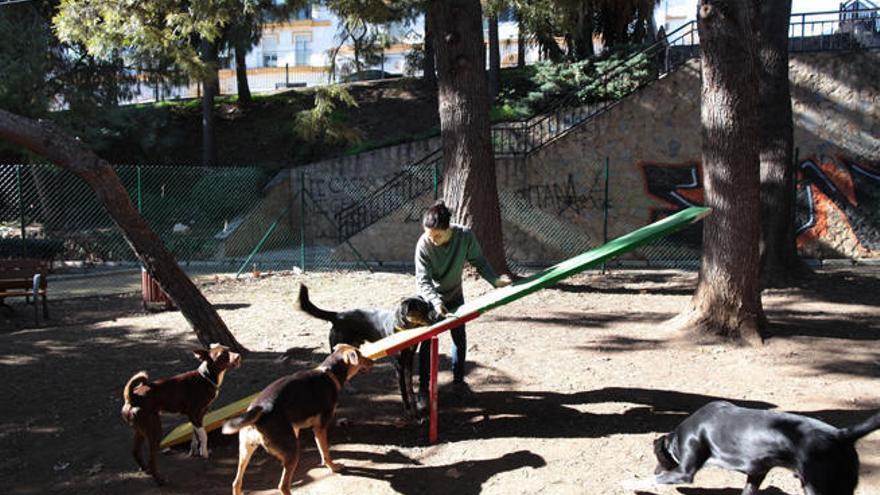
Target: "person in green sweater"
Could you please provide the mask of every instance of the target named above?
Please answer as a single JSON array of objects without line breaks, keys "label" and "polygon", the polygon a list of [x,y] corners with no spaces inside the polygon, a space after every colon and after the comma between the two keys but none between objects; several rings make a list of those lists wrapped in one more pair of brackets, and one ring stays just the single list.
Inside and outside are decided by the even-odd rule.
[{"label": "person in green sweater", "polygon": [[[423,233],[418,240],[415,250],[415,266],[417,293],[431,303],[439,314],[444,316],[454,311],[464,303],[462,284],[462,273],[466,261],[475,267],[481,276],[495,287],[503,287],[512,283],[508,275],[498,276],[483,255],[478,241],[470,229],[464,226],[450,223],[452,214],[442,200],[436,202],[424,212],[422,219]],[[452,337],[452,358],[453,386],[465,389],[466,330],[463,324],[449,331]],[[423,400],[427,397],[430,359],[430,341],[423,341],[419,350],[420,376],[419,396]]]}]

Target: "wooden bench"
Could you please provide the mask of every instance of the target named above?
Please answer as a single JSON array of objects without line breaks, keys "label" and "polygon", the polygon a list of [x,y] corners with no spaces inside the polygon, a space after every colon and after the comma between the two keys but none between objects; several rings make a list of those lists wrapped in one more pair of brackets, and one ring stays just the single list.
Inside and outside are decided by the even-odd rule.
[{"label": "wooden bench", "polygon": [[11,309],[5,302],[6,297],[25,297],[27,303],[31,302],[29,298],[33,297],[35,316],[35,322],[39,323],[39,311],[37,303],[38,296],[42,299],[43,318],[49,319],[47,304],[47,276],[50,266],[49,261],[34,259],[9,259],[0,261],[0,306]]}]

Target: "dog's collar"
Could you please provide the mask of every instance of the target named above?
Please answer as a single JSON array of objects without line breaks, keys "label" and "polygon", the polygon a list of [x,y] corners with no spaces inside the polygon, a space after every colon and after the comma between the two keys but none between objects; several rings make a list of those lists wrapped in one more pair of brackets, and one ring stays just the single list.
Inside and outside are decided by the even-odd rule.
[{"label": "dog's collar", "polygon": [[664,448],[669,455],[676,464],[677,465],[681,465],[680,461],[673,451],[668,437],[664,440]]},{"label": "dog's collar", "polygon": [[219,388],[219,384],[211,378],[208,370],[207,363],[203,362],[198,368],[198,374],[215,388]]},{"label": "dog's collar", "polygon": [[323,373],[330,378],[336,388],[337,392],[341,391],[343,386],[339,379],[335,374],[331,368],[322,366],[317,369]]}]

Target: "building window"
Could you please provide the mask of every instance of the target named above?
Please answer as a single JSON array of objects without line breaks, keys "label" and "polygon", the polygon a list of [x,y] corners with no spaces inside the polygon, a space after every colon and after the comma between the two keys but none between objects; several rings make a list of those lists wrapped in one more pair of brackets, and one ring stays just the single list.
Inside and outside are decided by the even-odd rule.
[{"label": "building window", "polygon": [[269,53],[263,52],[263,67],[278,67],[278,53]]},{"label": "building window", "polygon": [[312,7],[309,5],[298,9],[293,13],[292,18],[294,20],[308,20],[312,19]]},{"label": "building window", "polygon": [[264,34],[262,38],[261,43],[263,58],[262,56],[263,67],[276,67],[278,63],[278,51],[277,53],[279,39],[279,35],[275,33]]},{"label": "building window", "polygon": [[309,61],[311,54],[311,37],[307,35],[294,35],[295,57],[295,66],[305,66],[309,65]]}]

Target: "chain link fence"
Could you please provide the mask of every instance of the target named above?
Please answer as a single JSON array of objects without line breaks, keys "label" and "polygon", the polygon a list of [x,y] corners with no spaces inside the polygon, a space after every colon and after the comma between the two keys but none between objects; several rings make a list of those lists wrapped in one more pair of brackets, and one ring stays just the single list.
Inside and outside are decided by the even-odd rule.
[{"label": "chain link fence", "polygon": [[[419,220],[422,210],[432,202],[442,186],[442,164],[432,156],[417,167],[405,169],[399,179],[373,189],[362,187],[344,191],[345,200],[322,201],[303,173],[294,170],[273,175],[259,168],[219,168],[152,166],[120,166],[114,167],[134,204],[180,263],[190,274],[243,273],[288,270],[330,271],[356,269],[411,270],[411,248],[420,232]],[[73,174],[52,165],[0,165],[0,257],[23,257],[53,259],[56,269],[116,267],[133,270],[140,268],[131,248],[87,185]],[[607,196],[606,178],[613,184],[613,169],[598,163],[575,182],[571,178],[548,200],[549,195],[531,190],[501,190],[499,196],[508,259],[513,270],[528,270],[561,261],[605,242],[611,233],[616,237],[614,199]],[[696,268],[700,244],[672,237],[644,247],[618,265]],[[380,211],[350,211],[351,204],[363,207],[370,196],[382,201]],[[371,216],[367,226],[352,231],[352,217]],[[398,249],[383,249],[396,235]],[[551,177],[552,170],[536,172]]]}]

